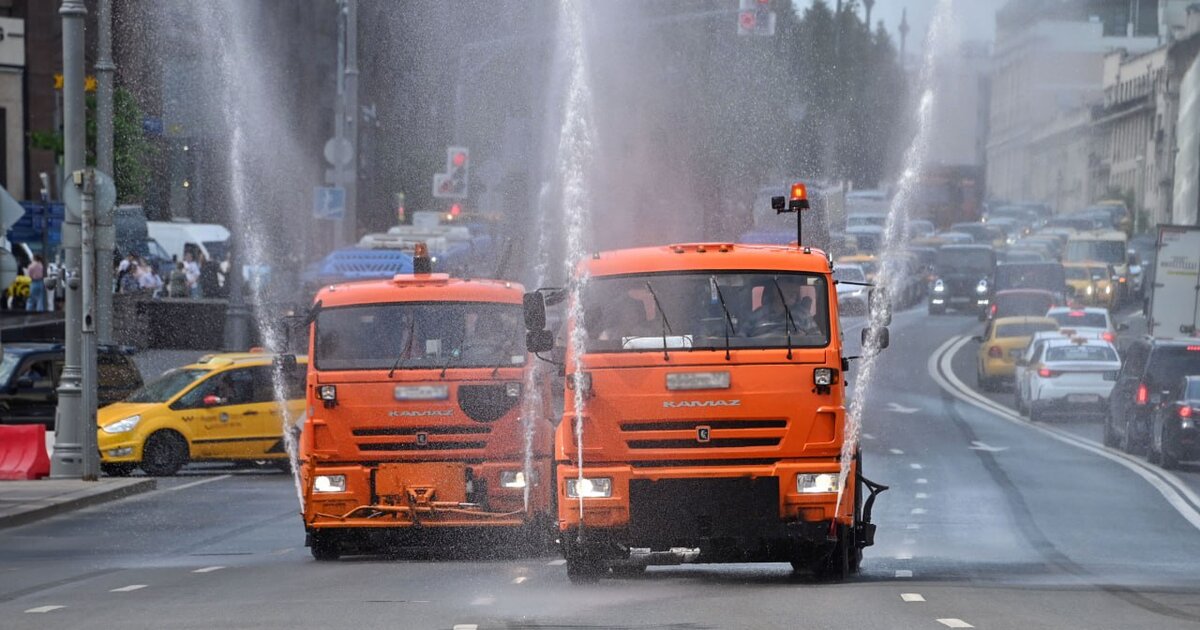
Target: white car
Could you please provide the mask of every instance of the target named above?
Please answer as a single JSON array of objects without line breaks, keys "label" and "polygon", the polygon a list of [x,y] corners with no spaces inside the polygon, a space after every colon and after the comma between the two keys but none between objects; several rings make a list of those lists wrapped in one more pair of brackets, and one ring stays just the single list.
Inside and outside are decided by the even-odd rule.
[{"label": "white car", "polygon": [[1036,422],[1051,414],[1086,415],[1101,415],[1107,412],[1108,400],[1122,364],[1115,348],[1110,342],[1100,339],[1089,339],[1074,337],[1070,339],[1048,340],[1038,346],[1025,370],[1027,385],[1026,398],[1030,421]]},{"label": "white car", "polygon": [[863,315],[867,314],[869,287],[851,283],[867,283],[865,272],[862,267],[856,264],[845,264],[834,267],[834,274],[839,313],[847,315]]},{"label": "white car", "polygon": [[[1075,308],[1070,307],[1054,307],[1047,312],[1046,316],[1056,320],[1062,330],[1074,332],[1086,337],[1096,335],[1111,343],[1115,343],[1118,327],[1114,326],[1111,316],[1108,310],[1102,307]],[[1121,325],[1120,329],[1124,329],[1125,325]]]},{"label": "white car", "polygon": [[1014,405],[1018,412],[1024,415],[1028,413],[1029,385],[1029,368],[1035,354],[1040,355],[1043,346],[1050,342],[1068,340],[1073,337],[1087,339],[1101,340],[1101,335],[1097,333],[1093,334],[1079,333],[1073,330],[1065,330],[1059,330],[1038,332],[1034,334],[1021,357],[1019,357],[1014,366]]}]

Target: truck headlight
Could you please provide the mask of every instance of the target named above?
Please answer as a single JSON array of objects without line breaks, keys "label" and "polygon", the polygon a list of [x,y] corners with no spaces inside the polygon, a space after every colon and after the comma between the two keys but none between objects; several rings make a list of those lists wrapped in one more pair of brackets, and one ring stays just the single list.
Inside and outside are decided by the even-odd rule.
[{"label": "truck headlight", "polygon": [[521,391],[522,385],[518,382],[507,382],[505,388],[506,386],[506,393],[507,397],[514,398],[521,396]]},{"label": "truck headlight", "polygon": [[502,471],[500,477],[500,484],[502,488],[519,489],[523,489],[527,485],[524,471]]},{"label": "truck headlight", "polygon": [[337,398],[336,385],[322,385],[317,388],[317,395],[320,400],[327,402],[336,401]]},{"label": "truck headlight", "polygon": [[126,433],[132,431],[137,426],[141,419],[140,415],[135,415],[123,419],[103,427],[102,430],[110,434]]},{"label": "truck headlight", "polygon": [[813,373],[814,377],[814,384],[818,386],[829,386],[836,382],[836,372],[831,368],[815,368]]},{"label": "truck headlight", "polygon": [[612,489],[612,478],[572,478],[566,480],[566,494],[568,498],[606,498],[611,497]]},{"label": "truck headlight", "polygon": [[838,491],[839,485],[839,478],[837,473],[821,473],[819,474],[801,474],[797,475],[796,480],[797,491],[802,494],[821,493],[833,493]]},{"label": "truck headlight", "polygon": [[344,492],[346,487],[346,480],[345,475],[318,475],[314,478],[313,485],[313,491],[316,493],[331,493]]}]

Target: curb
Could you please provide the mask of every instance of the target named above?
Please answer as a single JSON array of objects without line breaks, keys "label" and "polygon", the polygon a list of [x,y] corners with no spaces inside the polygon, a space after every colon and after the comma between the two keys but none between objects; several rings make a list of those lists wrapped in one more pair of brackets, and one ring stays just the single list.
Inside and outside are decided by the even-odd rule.
[{"label": "curb", "polygon": [[153,477],[99,492],[86,495],[22,512],[5,516],[0,516],[0,529],[15,527],[80,509],[113,501],[130,496],[156,490],[157,482]]}]

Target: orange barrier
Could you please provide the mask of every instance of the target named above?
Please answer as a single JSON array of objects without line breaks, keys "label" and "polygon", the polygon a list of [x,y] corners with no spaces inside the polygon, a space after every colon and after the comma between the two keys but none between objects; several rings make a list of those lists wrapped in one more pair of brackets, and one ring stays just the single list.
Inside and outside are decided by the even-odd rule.
[{"label": "orange barrier", "polygon": [[24,425],[0,426],[0,480],[29,480],[38,479],[49,475],[50,463],[46,447],[45,426],[39,424]]}]

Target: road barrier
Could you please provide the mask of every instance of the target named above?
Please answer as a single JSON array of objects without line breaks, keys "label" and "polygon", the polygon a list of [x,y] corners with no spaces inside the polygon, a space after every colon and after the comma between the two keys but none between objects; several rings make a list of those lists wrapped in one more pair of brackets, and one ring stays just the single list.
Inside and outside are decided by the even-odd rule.
[{"label": "road barrier", "polygon": [[50,469],[49,457],[46,449],[45,426],[39,424],[24,425],[0,426],[0,480],[32,480],[48,476]]}]

